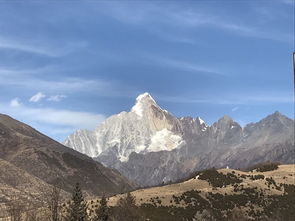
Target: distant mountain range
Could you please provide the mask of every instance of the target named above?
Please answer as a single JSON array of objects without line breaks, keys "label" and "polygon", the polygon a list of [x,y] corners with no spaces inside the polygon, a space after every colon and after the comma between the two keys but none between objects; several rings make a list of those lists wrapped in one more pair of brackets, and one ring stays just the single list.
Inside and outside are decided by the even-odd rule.
[{"label": "distant mountain range", "polygon": [[225,167],[240,168],[264,161],[280,161],[284,163],[294,163],[294,120],[276,112],[256,123],[251,123],[243,127],[228,116],[224,116],[212,125],[208,125],[199,117],[195,118],[187,117],[178,118],[160,107],[148,92],[137,96],[135,104],[129,112],[122,112],[108,118],[93,131],[79,130],[69,136],[64,142],[66,146],[70,147],[95,159],[108,167],[117,169],[129,179],[143,186],[155,185],[180,179],[197,170],[213,167]]},{"label": "distant mountain range", "polygon": [[0,114],[0,204],[15,195],[19,198],[31,199],[37,197],[40,192],[50,188],[52,184],[57,184],[66,192],[72,192],[76,182],[80,183],[87,196],[107,194],[114,194],[130,190],[135,186],[116,171],[105,167],[98,162],[89,157],[59,143],[42,134],[29,126],[14,119],[6,115]]}]

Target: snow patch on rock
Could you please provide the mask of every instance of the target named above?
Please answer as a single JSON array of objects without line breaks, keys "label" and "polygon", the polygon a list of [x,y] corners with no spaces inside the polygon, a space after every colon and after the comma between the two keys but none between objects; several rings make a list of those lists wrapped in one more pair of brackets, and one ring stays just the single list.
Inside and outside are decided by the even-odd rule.
[{"label": "snow patch on rock", "polygon": [[201,124],[205,124],[205,123],[199,116],[198,119],[200,123]]},{"label": "snow patch on rock", "polygon": [[139,102],[137,103],[132,107],[131,112],[133,112],[139,116],[140,117],[144,116],[143,115],[143,111],[142,104]]},{"label": "snow patch on rock", "polygon": [[157,131],[151,139],[151,143],[147,149],[150,152],[156,152],[164,150],[170,151],[178,147],[184,142],[181,136],[174,134],[170,131],[165,128],[163,130]]}]

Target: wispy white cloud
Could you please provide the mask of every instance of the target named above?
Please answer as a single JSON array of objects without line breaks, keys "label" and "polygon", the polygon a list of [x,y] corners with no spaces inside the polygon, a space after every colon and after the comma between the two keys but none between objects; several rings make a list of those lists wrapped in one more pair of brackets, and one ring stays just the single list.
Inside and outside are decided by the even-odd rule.
[{"label": "wispy white cloud", "polygon": [[259,93],[258,91],[257,95],[249,95],[241,96],[241,98],[240,100],[242,104],[244,99],[245,103],[282,103],[294,103],[294,98],[292,94],[293,93],[289,93],[281,94],[280,93],[276,94],[268,93],[270,94]]},{"label": "wispy white cloud", "polygon": [[35,108],[23,107],[18,110],[16,114],[20,116],[24,117],[33,121],[37,121],[41,123],[54,124],[52,125],[65,126],[79,128],[93,128],[96,126],[105,118],[104,115],[86,112],[80,112],[68,110],[63,110],[48,108]]},{"label": "wispy white cloud", "polygon": [[[292,94],[287,93],[283,94],[271,95],[272,94],[261,93],[257,92],[257,95],[246,94],[224,95],[219,94],[218,98],[191,98],[188,96],[177,97],[169,96],[158,96],[158,99],[161,100],[169,102],[178,103],[190,103],[188,104],[197,103],[201,103],[228,105],[253,105],[278,104],[285,104],[283,103],[289,104],[294,102],[294,98],[293,98]],[[236,111],[238,109],[234,108],[233,107],[233,111]]]},{"label": "wispy white cloud", "polygon": [[178,33],[173,33],[173,34],[162,29],[158,28],[159,29],[155,28],[152,31],[160,38],[166,41],[171,42],[186,44],[191,45],[196,45],[201,44],[197,41],[199,40],[195,37],[188,36],[180,32]]},{"label": "wispy white cloud", "polygon": [[[49,99],[49,101],[55,101],[59,100],[64,99],[65,94],[74,94],[80,92],[85,92],[94,93],[101,96],[112,97],[129,97],[134,95],[138,91],[131,85],[124,85],[119,82],[112,80],[107,80],[96,78],[95,79],[79,77],[66,77],[62,74],[64,70],[63,67],[46,67],[41,69],[23,70],[12,70],[0,69],[0,86],[15,88],[18,90],[21,89],[27,91],[41,91],[45,94],[54,96]],[[44,78],[44,76],[49,76],[53,73],[62,73],[54,78],[48,79]]]},{"label": "wispy white cloud", "polygon": [[[237,21],[237,19],[226,18],[215,13],[214,14],[207,10],[174,7],[166,4],[150,3],[146,3],[143,5],[138,5],[116,4],[116,6],[110,4],[107,8],[106,13],[121,22],[136,25],[141,25],[141,27],[146,28],[164,37],[169,33],[169,26],[176,26],[182,29],[196,30],[196,28],[200,27],[220,29],[231,32],[236,35],[279,41],[283,42],[292,43],[293,35],[292,33],[285,33],[272,30],[265,30],[262,26],[258,26],[257,23],[249,23],[249,21]],[[162,28],[162,23],[167,30],[165,31],[159,31],[155,26]],[[292,0],[283,0],[281,1],[290,5]],[[184,36],[180,36],[180,41],[183,39],[190,39]],[[149,28],[152,26],[147,23],[153,23],[153,28]],[[175,34],[170,31],[170,35],[175,36]],[[174,40],[178,39],[177,36]]]},{"label": "wispy white cloud", "polygon": [[41,92],[39,92],[37,93],[30,98],[29,101],[32,102],[36,103],[40,101],[47,96]]},{"label": "wispy white cloud", "polygon": [[66,95],[53,95],[51,96],[46,100],[50,101],[59,102],[63,99],[67,97]]},{"label": "wispy white cloud", "polygon": [[[105,116],[102,114],[87,112],[75,111],[63,109],[45,108],[34,108],[24,105],[25,104],[20,105],[19,99],[15,98],[8,104],[4,103],[0,103],[0,113],[7,114],[19,120],[24,121],[32,125],[41,125],[42,127],[55,128],[52,130],[57,130],[67,132],[83,128],[88,129],[92,129],[94,128],[105,119]],[[52,134],[51,130],[46,132]]]},{"label": "wispy white cloud", "polygon": [[15,79],[15,80],[23,78],[30,78],[38,76],[44,77],[44,75],[49,75],[58,71],[60,72],[62,71],[66,71],[64,67],[60,66],[50,65],[42,67],[29,68],[29,69],[20,65],[14,65],[13,67],[9,68],[5,68],[1,67],[0,70],[0,78],[4,78],[10,81],[10,79]]},{"label": "wispy white cloud", "polygon": [[222,73],[211,67],[206,67],[201,65],[196,62],[195,63],[191,62],[174,59],[169,58],[165,58],[157,55],[146,55],[148,54],[144,55],[145,60],[149,60],[158,65],[167,67],[174,68],[184,71],[195,72],[202,72],[207,74],[220,75],[224,75],[224,73]]},{"label": "wispy white cloud", "polygon": [[58,77],[53,80],[48,80],[41,77],[36,76],[29,74],[20,74],[25,71],[12,71],[1,74],[0,70],[0,79],[1,75],[6,80],[0,81],[0,85],[16,87],[25,89],[30,90],[33,88],[34,90],[45,91],[48,93],[62,93],[68,92],[73,93],[79,91],[86,91],[90,90],[99,91],[104,91],[111,88],[111,83],[103,80],[98,79],[92,80],[94,79],[87,79],[72,77]]},{"label": "wispy white cloud", "polygon": [[[52,94],[52,96],[48,98],[51,101],[57,101],[65,98],[64,93],[73,93],[92,90],[97,92],[98,91],[102,92],[112,88],[112,83],[99,79],[88,79],[77,77],[66,77],[62,72],[68,70],[64,70],[64,67],[50,66],[48,67],[32,69],[6,69],[0,68],[0,87],[2,86],[30,91],[45,91],[40,94],[40,92],[31,98],[31,102],[37,101],[36,98],[44,98],[44,93],[48,94]],[[53,73],[62,73],[54,78],[48,79],[44,78],[44,76],[49,76]]]},{"label": "wispy white cloud", "polygon": [[14,41],[11,39],[0,37],[0,48],[17,50],[22,51],[38,54],[42,55],[51,56],[57,56],[49,50],[35,45],[35,46],[19,42],[20,41]]},{"label": "wispy white cloud", "polygon": [[238,110],[240,108],[236,106],[237,107],[232,108],[231,111],[234,112]]},{"label": "wispy white cloud", "polygon": [[65,42],[61,45],[55,43],[48,40],[39,41],[35,39],[35,41],[28,41],[24,39],[4,36],[0,36],[0,48],[16,50],[31,53],[37,54],[50,57],[56,57],[63,56],[70,53],[85,47],[87,46],[87,42],[73,42],[69,41]]},{"label": "wispy white cloud", "polygon": [[281,3],[289,5],[294,5],[295,4],[294,0],[280,0]]},{"label": "wispy white cloud", "polygon": [[15,98],[11,100],[10,103],[10,107],[14,107],[12,108],[19,107],[21,105],[20,100],[19,98]]},{"label": "wispy white cloud", "polygon": [[214,100],[209,99],[197,98],[190,98],[186,96],[160,96],[162,95],[158,96],[156,95],[157,100],[162,101],[176,103],[210,103]]},{"label": "wispy white cloud", "polygon": [[228,23],[223,21],[219,21],[215,23],[212,24],[217,26],[216,27],[225,29],[233,32],[237,34],[238,35],[252,37],[264,39],[279,41],[288,43],[292,43],[293,35],[290,33],[286,33],[271,31],[265,31],[258,27],[252,27],[239,24]]},{"label": "wispy white cloud", "polygon": [[287,33],[264,30],[263,27],[258,26],[255,24],[248,24],[240,22],[236,22],[227,20],[217,15],[203,14],[205,13],[187,10],[180,13],[170,15],[178,22],[176,23],[189,27],[200,27],[202,26],[220,29],[231,32],[237,35],[248,37],[252,37],[272,40],[285,42],[292,43],[293,36],[292,33]]}]

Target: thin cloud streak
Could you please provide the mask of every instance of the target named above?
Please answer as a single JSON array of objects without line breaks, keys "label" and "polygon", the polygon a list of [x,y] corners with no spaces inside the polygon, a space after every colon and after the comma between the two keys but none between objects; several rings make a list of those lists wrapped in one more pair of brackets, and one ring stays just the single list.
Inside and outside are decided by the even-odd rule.
[{"label": "thin cloud streak", "polygon": [[59,72],[67,70],[65,68],[60,66],[49,65],[39,68],[39,67],[27,69],[27,68],[20,66],[16,66],[12,69],[6,68],[1,68],[0,66],[0,77],[11,77],[9,78],[18,77],[24,77],[24,76],[28,77],[40,75],[44,75],[52,73],[59,71]]},{"label": "thin cloud streak", "polygon": [[53,95],[51,96],[47,99],[48,101],[59,102],[67,97],[66,95]]},{"label": "thin cloud streak", "polygon": [[[104,97],[132,97],[138,92],[137,89],[132,86],[128,85],[123,85],[119,82],[103,80],[98,78],[92,79],[88,78],[74,77],[65,77],[63,73],[61,72],[66,71],[68,72],[72,70],[66,70],[62,67],[54,66],[46,66],[48,67],[34,69],[24,70],[18,70],[0,69],[0,87],[2,86],[6,87],[9,86],[10,88],[23,89],[32,91],[42,91],[47,94],[54,96],[54,94],[61,95],[57,97],[52,97],[47,100],[51,101],[55,101],[60,100],[65,98],[65,94],[74,94],[78,92],[88,92],[98,94]],[[44,79],[44,76],[49,76],[53,73],[60,73],[60,76],[64,76],[64,77],[57,77],[51,80]]]},{"label": "thin cloud streak", "polygon": [[41,91],[45,90],[48,92],[54,92],[52,93],[61,92],[66,92],[73,93],[79,91],[88,91],[90,90],[95,91],[99,90],[103,91],[105,89],[110,87],[110,83],[102,80],[90,80],[78,78],[65,78],[54,80],[45,80],[34,77],[27,76],[23,78],[24,77],[12,77],[14,76],[5,78],[5,81],[0,81],[0,85],[9,86],[7,85],[18,87],[29,89],[32,89]]},{"label": "thin cloud streak", "polygon": [[51,53],[50,50],[40,47],[36,46],[32,46],[25,44],[17,42],[12,42],[11,40],[0,38],[0,49],[8,49],[22,51],[37,54],[43,55],[51,57],[55,57],[56,55],[55,53]]},{"label": "thin cloud streak", "polygon": [[234,112],[238,110],[239,108],[240,107],[235,107],[230,110],[233,112]]},{"label": "thin cloud streak", "polygon": [[295,5],[294,0],[280,0],[281,3],[289,5],[294,5],[294,3]]},{"label": "thin cloud streak", "polygon": [[99,114],[87,112],[81,112],[61,109],[45,108],[33,108],[23,105],[16,105],[12,106],[8,104],[0,104],[0,112],[13,116],[18,119],[25,119],[26,121],[38,123],[43,123],[56,126],[68,127],[77,129],[82,128],[93,129],[97,125],[102,122],[105,118],[104,114]]},{"label": "thin cloud streak", "polygon": [[66,136],[72,133],[77,130],[82,128],[92,130],[105,119],[105,116],[102,114],[90,112],[76,111],[63,109],[45,108],[33,108],[25,105],[20,102],[20,99],[16,98],[9,103],[0,103],[0,114],[6,114],[35,128],[39,131],[43,133],[56,139],[61,142],[65,139]]},{"label": "thin cloud streak", "polygon": [[[260,95],[254,96],[250,95],[241,95],[239,96],[234,96],[236,97],[228,96],[223,96],[223,98],[215,99],[207,98],[209,99],[199,99],[189,98],[177,97],[161,96],[157,96],[158,99],[163,101],[175,103],[186,103],[190,104],[195,103],[202,103],[226,105],[263,105],[276,103],[279,104],[289,104],[294,102],[294,100],[292,96],[282,95],[273,96],[269,95]],[[233,110],[234,111],[238,109]]]},{"label": "thin cloud streak", "polygon": [[25,41],[21,39],[17,39],[17,40],[10,37],[9,38],[2,36],[0,36],[0,48],[7,49],[22,51],[24,52],[37,54],[50,57],[58,57],[63,56],[80,49],[85,48],[88,44],[85,42],[66,42],[61,46],[56,45],[52,42],[46,41],[46,43],[38,42],[34,42],[34,45]]},{"label": "thin cloud streak", "polygon": [[[226,20],[219,16],[215,14],[213,15],[208,12],[206,13],[194,10],[188,9],[182,9],[170,7],[166,5],[164,9],[160,4],[154,5],[156,4],[144,4],[144,7],[128,7],[124,4],[116,4],[116,8],[114,5],[107,5],[106,3],[108,15],[116,19],[120,22],[136,25],[141,25],[145,28],[148,28],[147,23],[155,23],[156,25],[161,27],[161,24],[177,26],[181,28],[203,27],[208,28],[213,28],[220,29],[234,33],[234,34],[246,37],[251,37],[279,41],[287,43],[292,43],[293,35],[290,33],[272,32],[265,30],[261,30],[261,27],[259,27],[254,24],[250,25],[246,25],[241,23],[235,23],[231,21]],[[155,33],[161,35],[161,32],[156,31]],[[156,19],[161,16],[161,21]],[[164,38],[168,34],[164,34]]]},{"label": "thin cloud streak", "polygon": [[225,74],[220,72],[213,68],[205,67],[196,63],[189,62],[185,61],[167,58],[161,57],[157,55],[155,55],[147,54],[143,56],[145,59],[150,61],[154,64],[158,64],[157,65],[171,68],[175,68],[183,71],[196,72],[202,72],[211,75],[225,75]]},{"label": "thin cloud streak", "polygon": [[[230,22],[225,20],[220,17],[216,16],[204,15],[197,15],[192,12],[188,12],[181,16],[181,12],[179,16],[175,17],[181,25],[185,25],[189,27],[206,26],[224,30],[229,31],[235,34],[246,37],[252,37],[271,40],[279,41],[288,43],[292,43],[293,35],[290,33],[275,33],[261,30],[261,27],[257,27],[253,25],[252,26]],[[208,16],[210,18],[205,18]]]}]

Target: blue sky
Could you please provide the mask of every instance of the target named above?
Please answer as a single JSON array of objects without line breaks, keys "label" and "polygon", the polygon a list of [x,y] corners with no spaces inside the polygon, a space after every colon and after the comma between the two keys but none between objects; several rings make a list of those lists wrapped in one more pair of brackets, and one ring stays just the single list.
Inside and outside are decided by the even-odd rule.
[{"label": "blue sky", "polygon": [[243,125],[252,121],[257,121],[277,110],[290,117],[294,117],[292,53],[294,49],[294,1],[286,0],[168,1],[124,1],[0,1],[0,113],[5,113],[32,126],[60,142],[69,134],[79,128],[93,129],[97,124],[110,115],[129,110],[134,103],[137,95],[147,91],[156,99],[159,105],[176,116],[201,116],[209,125],[226,114]]}]

